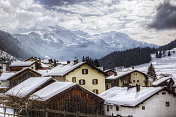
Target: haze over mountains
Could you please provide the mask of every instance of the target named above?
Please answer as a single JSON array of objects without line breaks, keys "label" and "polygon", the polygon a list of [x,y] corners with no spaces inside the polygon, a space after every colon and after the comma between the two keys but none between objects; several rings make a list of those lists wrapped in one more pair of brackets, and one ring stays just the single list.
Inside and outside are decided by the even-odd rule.
[{"label": "haze over mountains", "polygon": [[[49,56],[56,59],[60,60],[64,60],[73,59],[74,57],[81,58],[83,57],[81,56],[89,56],[93,58],[99,58],[114,51],[130,49],[130,48],[143,47],[157,47],[156,45],[143,42],[136,41],[131,38],[126,34],[118,32],[113,31],[99,34],[91,35],[88,34],[81,31],[71,31],[67,30],[62,27],[57,26],[55,27],[50,27],[46,29],[35,30],[27,33],[15,34],[11,35],[5,32],[1,31],[0,34],[1,37],[0,44],[3,45],[0,49],[5,51],[13,55],[18,58],[20,58],[24,59],[30,56],[34,56],[41,57]],[[7,45],[12,44],[11,47]],[[20,53],[16,55],[15,55],[16,53]]]}]

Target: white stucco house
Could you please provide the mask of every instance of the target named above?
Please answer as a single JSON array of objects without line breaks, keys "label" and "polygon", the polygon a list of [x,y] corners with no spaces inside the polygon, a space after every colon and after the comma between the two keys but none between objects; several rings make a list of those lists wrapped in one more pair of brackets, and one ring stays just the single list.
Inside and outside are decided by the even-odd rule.
[{"label": "white stucco house", "polygon": [[100,94],[98,95],[101,97],[105,100],[104,107],[105,116],[106,115],[111,115],[115,116],[120,115],[118,116],[138,117],[176,117],[176,95],[173,93],[172,93],[165,88],[163,87],[142,87],[139,86],[131,88],[123,87],[115,87],[111,88]]}]

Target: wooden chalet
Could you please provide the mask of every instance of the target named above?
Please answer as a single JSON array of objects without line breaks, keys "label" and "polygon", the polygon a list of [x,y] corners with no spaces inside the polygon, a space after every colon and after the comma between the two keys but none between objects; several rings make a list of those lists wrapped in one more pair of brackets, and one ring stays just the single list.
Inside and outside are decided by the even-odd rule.
[{"label": "wooden chalet", "polygon": [[106,75],[106,77],[116,74],[117,72],[111,69],[106,70],[104,71]]},{"label": "wooden chalet", "polygon": [[29,68],[26,68],[22,70],[18,72],[17,72],[12,75],[5,77],[0,77],[1,85],[1,87],[6,87],[6,89],[12,88],[13,87],[17,85],[27,79],[31,77],[41,77],[41,74],[37,72],[36,71]]},{"label": "wooden chalet", "polygon": [[136,86],[136,84],[140,84],[142,86],[149,86],[148,77],[146,74],[137,70],[131,70],[133,71],[119,72],[116,74],[112,75],[108,77],[107,76],[105,81],[106,83],[106,89],[108,89],[115,86],[127,87],[128,86]]},{"label": "wooden chalet", "polygon": [[54,82],[55,82],[57,81],[50,77],[32,77],[30,78],[29,78],[22,82],[16,86],[12,88],[5,93],[6,95],[15,96],[21,98],[28,97],[32,94],[51,84]]},{"label": "wooden chalet", "polygon": [[[67,82],[55,82],[51,84],[42,89],[35,93],[29,98],[34,99],[35,99],[35,96],[40,97],[39,101],[46,104],[46,108],[58,111],[70,112],[90,114],[97,114],[102,115],[104,114],[102,110],[103,110],[103,106],[104,100],[97,95],[76,84],[75,83]],[[49,112],[48,117],[62,117],[65,115],[50,113]],[[34,112],[35,116],[42,117],[46,116],[45,115],[45,113],[39,112],[38,113]]]},{"label": "wooden chalet", "polygon": [[41,60],[39,59],[36,58],[38,57],[31,57],[27,59],[26,58],[25,62],[41,62]]},{"label": "wooden chalet", "polygon": [[25,68],[30,68],[34,70],[36,70],[36,63],[38,62],[32,61],[28,62],[30,61],[26,62],[21,62],[11,63],[9,66],[10,71],[13,72],[19,71]]}]

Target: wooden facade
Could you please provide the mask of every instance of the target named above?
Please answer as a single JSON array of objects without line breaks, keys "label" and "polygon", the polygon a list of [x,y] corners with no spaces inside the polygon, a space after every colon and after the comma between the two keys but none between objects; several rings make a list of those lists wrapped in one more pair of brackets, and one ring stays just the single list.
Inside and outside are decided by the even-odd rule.
[{"label": "wooden facade", "polygon": [[16,74],[8,79],[8,80],[10,84],[9,88],[11,88],[17,85],[27,79],[31,77],[41,77],[41,73],[40,75],[37,71],[36,73],[35,71],[28,68]]},{"label": "wooden facade", "polygon": [[37,62],[35,62],[29,66],[9,66],[9,70],[12,72],[16,71],[14,72],[19,71],[25,68],[29,68],[28,67],[32,69],[36,70],[36,69],[38,66]]},{"label": "wooden facade", "polygon": [[[103,110],[103,106],[104,100],[98,96],[83,88],[78,85],[74,85],[76,86],[73,86],[60,93],[42,103],[46,103],[47,105],[46,107],[49,109],[62,111],[69,112],[78,112],[88,114],[97,114],[102,115],[104,114]],[[49,112],[48,117],[64,117],[64,115],[58,114],[50,113]],[[45,116],[45,113],[41,112],[33,113],[36,116],[42,117]]]}]

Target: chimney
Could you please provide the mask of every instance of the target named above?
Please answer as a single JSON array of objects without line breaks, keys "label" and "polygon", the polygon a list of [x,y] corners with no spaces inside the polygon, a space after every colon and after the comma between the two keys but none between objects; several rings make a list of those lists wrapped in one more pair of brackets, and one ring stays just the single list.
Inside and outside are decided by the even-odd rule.
[{"label": "chimney", "polygon": [[117,73],[114,73],[114,76],[117,76]]},{"label": "chimney", "polygon": [[70,64],[70,61],[67,61],[67,64]]},{"label": "chimney", "polygon": [[74,65],[78,63],[78,59],[75,59],[74,61]]},{"label": "chimney", "polygon": [[140,84],[136,84],[136,92],[139,92],[140,90]]}]

